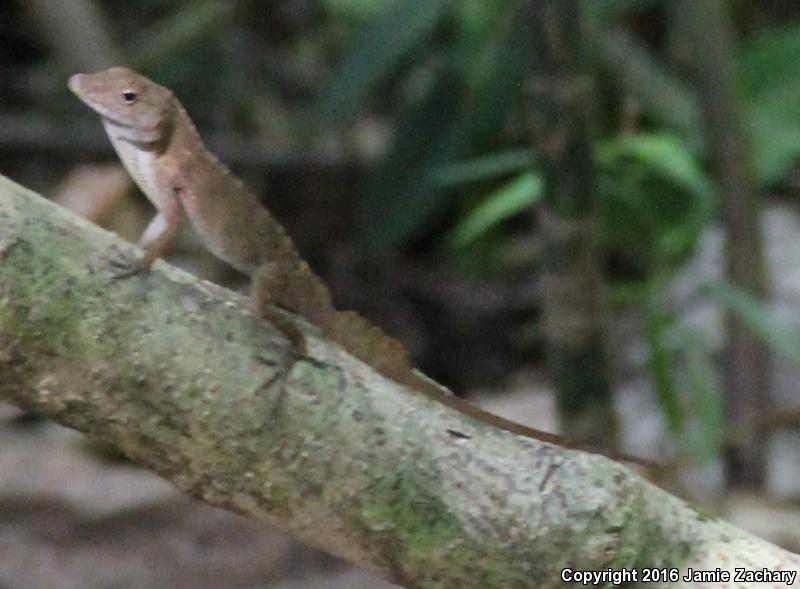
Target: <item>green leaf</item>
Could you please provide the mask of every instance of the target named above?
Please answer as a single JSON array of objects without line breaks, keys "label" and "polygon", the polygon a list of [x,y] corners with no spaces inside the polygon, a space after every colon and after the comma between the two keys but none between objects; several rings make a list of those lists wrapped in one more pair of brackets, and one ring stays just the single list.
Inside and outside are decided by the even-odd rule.
[{"label": "green leaf", "polygon": [[724,401],[717,379],[715,367],[709,354],[703,345],[702,339],[696,331],[688,329],[679,334],[680,345],[685,357],[690,391],[692,395],[692,412],[698,423],[697,436],[690,436],[692,449],[703,459],[714,459],[718,454],[724,437],[726,425]]},{"label": "green leaf", "polygon": [[606,211],[607,238],[612,246],[627,248],[630,242],[639,243],[639,256],[646,265],[677,263],[691,250],[714,209],[715,201],[713,187],[687,144],[673,135],[642,134],[609,140],[599,146],[596,157],[601,174],[600,186]]},{"label": "green leaf", "polygon": [[800,55],[800,25],[793,24],[784,28],[767,29],[741,47],[737,60],[735,73],[739,90],[744,97],[753,97],[771,93],[774,88],[788,83],[793,84],[800,79],[800,67],[798,67],[798,55]]},{"label": "green leaf", "polygon": [[508,116],[511,105],[509,97],[519,90],[530,60],[529,41],[524,19],[506,19],[506,24],[487,41],[480,60],[475,60],[469,73],[469,79],[465,79],[457,58],[450,59],[436,78],[432,89],[397,126],[394,142],[365,197],[365,238],[372,247],[386,247],[400,243],[441,210],[452,196],[450,192],[436,189],[436,173],[446,165],[466,156],[475,149],[494,138]]},{"label": "green leaf", "polygon": [[704,290],[740,317],[748,327],[766,343],[770,348],[796,363],[800,363],[800,332],[797,327],[791,327],[783,320],[777,318],[771,311],[768,305],[743,291],[725,283],[717,282],[705,285]]},{"label": "green leaf", "polygon": [[782,180],[793,168],[800,155],[800,112],[795,112],[800,101],[796,98],[800,95],[800,87],[794,98],[795,104],[783,106],[772,100],[765,100],[751,105],[746,109],[747,117],[745,123],[749,132],[750,144],[752,149],[751,166],[754,181],[760,186],[769,186]]},{"label": "green leaf", "polygon": [[484,144],[494,138],[508,117],[514,103],[514,98],[520,96],[524,81],[530,73],[533,57],[533,50],[528,23],[517,14],[516,7],[512,4],[513,10],[507,14],[502,26],[497,28],[487,40],[479,57],[472,61],[467,81],[469,92],[460,109],[460,117],[452,133],[451,142],[463,152],[472,146]]},{"label": "green leaf", "polygon": [[785,177],[800,156],[800,65],[797,58],[800,53],[800,25],[794,24],[785,28],[768,30],[755,37],[742,48],[736,63],[736,81],[743,107],[745,127],[748,131],[752,150],[752,169],[755,181],[762,186],[776,183]]},{"label": "green leaf", "polygon": [[458,105],[464,92],[463,84],[451,72],[443,71],[438,76],[429,92],[418,102],[402,113],[398,123],[393,144],[374,174],[365,192],[364,207],[363,237],[370,247],[388,247],[400,242],[431,217],[442,205],[447,193],[433,191],[431,173],[454,156],[454,147],[450,141],[451,132],[459,113]]},{"label": "green leaf", "polygon": [[788,78],[784,83],[771,85],[768,92],[760,92],[753,96],[743,96],[743,111],[745,115],[745,126],[748,131],[752,152],[752,171],[756,182],[762,186],[772,184],[779,181],[789,173],[800,153],[800,79]]},{"label": "green leaf", "polygon": [[459,248],[467,245],[483,235],[503,221],[525,210],[540,200],[543,193],[543,182],[539,175],[530,172],[522,175],[489,194],[483,203],[474,209],[452,232],[449,239],[452,247]]},{"label": "green leaf", "polygon": [[359,110],[370,92],[382,81],[394,73],[400,62],[411,50],[420,46],[430,37],[449,3],[449,0],[396,0],[361,36],[333,76],[330,84],[319,100],[315,108],[314,120],[325,129],[339,124]]},{"label": "green leaf", "polygon": [[597,152],[598,161],[600,165],[608,167],[628,157],[639,162],[654,170],[660,176],[673,182],[687,191],[708,203],[713,199],[714,193],[713,186],[689,148],[685,143],[675,136],[666,134],[638,134],[615,139],[601,144]]},{"label": "green leaf", "polygon": [[647,367],[663,412],[671,431],[678,432],[683,429],[685,422],[677,387],[675,375],[672,368],[675,362],[675,351],[669,343],[669,333],[675,323],[673,314],[668,306],[663,301],[665,289],[666,275],[660,274],[650,278],[648,282],[644,307],[645,338],[648,351]]},{"label": "green leaf", "polygon": [[454,163],[443,166],[433,172],[433,184],[438,188],[447,188],[455,186],[494,178],[523,170],[532,166],[535,161],[532,151],[524,149],[509,150],[461,162]]}]

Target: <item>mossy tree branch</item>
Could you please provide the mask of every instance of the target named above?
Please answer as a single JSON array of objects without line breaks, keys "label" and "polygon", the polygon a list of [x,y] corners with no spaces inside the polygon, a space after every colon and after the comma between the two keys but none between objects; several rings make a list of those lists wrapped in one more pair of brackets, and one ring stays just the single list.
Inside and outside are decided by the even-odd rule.
[{"label": "mossy tree branch", "polygon": [[724,523],[701,518],[678,500],[603,457],[559,448],[492,428],[382,378],[297,319],[307,338],[307,353],[298,357],[277,329],[251,315],[241,297],[160,263],[152,273],[120,281],[111,278],[111,261],[132,252],[131,246],[0,177],[0,396],[113,445],[195,497],[286,529],[301,539],[411,588],[561,587],[561,569],[600,570],[637,566],[714,568],[738,566],[799,569],[799,558]]}]

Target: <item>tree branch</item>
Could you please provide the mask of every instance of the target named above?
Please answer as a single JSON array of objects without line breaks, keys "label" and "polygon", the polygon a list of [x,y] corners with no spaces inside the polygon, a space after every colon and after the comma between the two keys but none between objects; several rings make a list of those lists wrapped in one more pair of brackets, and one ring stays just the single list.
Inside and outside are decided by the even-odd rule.
[{"label": "tree branch", "polygon": [[595,455],[563,449],[491,428],[379,376],[301,321],[289,316],[307,336],[307,355],[295,356],[289,343],[267,322],[253,318],[240,296],[160,263],[152,273],[124,280],[111,279],[110,261],[134,251],[130,245],[0,177],[0,396],[113,445],[194,496],[293,532],[296,537],[409,587],[561,587],[561,570],[619,570],[631,567],[731,568],[735,567],[800,570],[799,558],[724,523],[699,516],[677,499],[642,480],[621,465]]}]

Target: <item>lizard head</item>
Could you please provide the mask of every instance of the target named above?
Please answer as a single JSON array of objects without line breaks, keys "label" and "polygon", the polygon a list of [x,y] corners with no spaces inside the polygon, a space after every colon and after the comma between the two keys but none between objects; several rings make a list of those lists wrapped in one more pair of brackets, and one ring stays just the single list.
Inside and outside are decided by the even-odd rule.
[{"label": "lizard head", "polygon": [[111,127],[117,137],[131,141],[143,143],[157,142],[162,138],[170,119],[174,106],[173,96],[170,90],[127,68],[121,67],[115,67],[91,74],[76,74],[69,78],[68,86],[73,93],[101,116],[107,128]]}]

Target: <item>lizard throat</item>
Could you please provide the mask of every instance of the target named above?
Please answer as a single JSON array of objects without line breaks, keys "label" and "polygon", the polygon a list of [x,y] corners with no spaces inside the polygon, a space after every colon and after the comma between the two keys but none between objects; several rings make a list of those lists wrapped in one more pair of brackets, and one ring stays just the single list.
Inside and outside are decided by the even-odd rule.
[{"label": "lizard throat", "polygon": [[138,149],[143,151],[160,152],[164,151],[168,145],[168,139],[171,134],[167,125],[161,124],[151,129],[143,128],[139,128],[121,123],[113,119],[107,117],[103,117],[103,125],[109,137],[114,141],[123,141],[130,144]]}]

